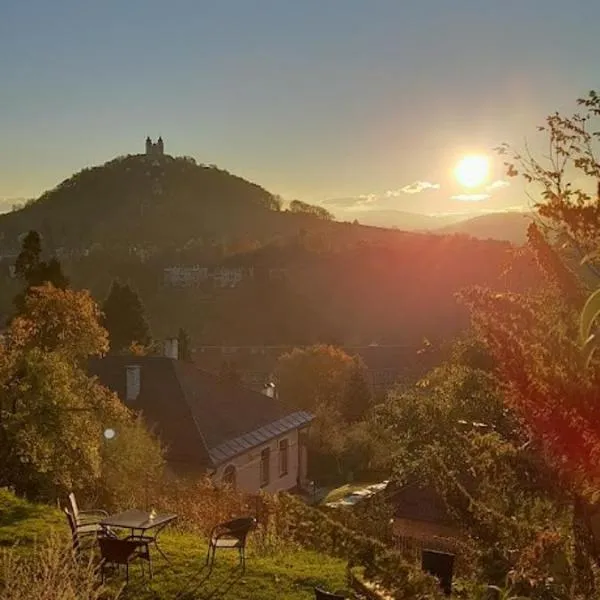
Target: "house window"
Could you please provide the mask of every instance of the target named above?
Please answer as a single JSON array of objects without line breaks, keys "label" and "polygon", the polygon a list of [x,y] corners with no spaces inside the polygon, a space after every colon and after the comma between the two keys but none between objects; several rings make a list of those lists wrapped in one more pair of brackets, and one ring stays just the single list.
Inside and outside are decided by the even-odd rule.
[{"label": "house window", "polygon": [[288,450],[289,444],[287,439],[279,440],[279,476],[282,477],[288,475]]},{"label": "house window", "polygon": [[261,487],[268,486],[270,479],[270,448],[266,448],[261,451],[260,464],[260,483]]},{"label": "house window", "polygon": [[230,465],[226,467],[223,473],[222,480],[222,484],[229,486],[233,489],[236,489],[236,469],[234,465]]}]

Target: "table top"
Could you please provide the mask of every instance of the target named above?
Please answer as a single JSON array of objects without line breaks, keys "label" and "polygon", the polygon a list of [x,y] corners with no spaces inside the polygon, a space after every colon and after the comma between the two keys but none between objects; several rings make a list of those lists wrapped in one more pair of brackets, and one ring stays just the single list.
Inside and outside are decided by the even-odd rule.
[{"label": "table top", "polygon": [[177,519],[177,515],[173,513],[157,513],[154,519],[150,519],[150,512],[136,509],[131,509],[126,511],[112,515],[100,521],[101,525],[106,526],[140,530],[147,530],[162,525],[166,524],[173,520]]}]

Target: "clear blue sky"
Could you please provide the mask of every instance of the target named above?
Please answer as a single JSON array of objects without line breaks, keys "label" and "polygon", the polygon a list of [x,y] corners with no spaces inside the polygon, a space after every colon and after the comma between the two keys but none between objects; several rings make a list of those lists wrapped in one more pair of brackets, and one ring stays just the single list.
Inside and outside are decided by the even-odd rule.
[{"label": "clear blue sky", "polygon": [[85,166],[96,165],[121,154],[141,152],[146,134],[164,137],[168,153],[194,156],[200,162],[215,163],[285,196],[315,201],[375,194],[382,200],[387,190],[397,190],[419,179],[442,187],[419,194],[388,195],[380,206],[445,208],[459,191],[449,182],[449,171],[464,152],[485,151],[502,141],[521,143],[549,111],[574,109],[574,99],[598,85],[600,3],[596,0],[301,0],[101,0],[0,0],[0,197],[35,196]]}]

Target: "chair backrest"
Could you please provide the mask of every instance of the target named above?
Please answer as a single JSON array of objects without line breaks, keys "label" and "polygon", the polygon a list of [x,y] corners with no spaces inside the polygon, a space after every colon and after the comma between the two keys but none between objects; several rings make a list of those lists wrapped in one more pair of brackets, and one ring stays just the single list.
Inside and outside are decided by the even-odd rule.
[{"label": "chair backrest", "polygon": [[253,517],[246,517],[232,520],[222,524],[221,527],[227,534],[240,540],[240,541],[244,541],[248,534],[256,525],[256,519]]},{"label": "chair backrest", "polygon": [[73,492],[71,492],[68,496],[69,501],[71,508],[71,512],[76,522],[80,521],[79,520],[79,512],[78,505],[76,499],[76,498]]},{"label": "chair backrest", "polygon": [[346,600],[345,596],[339,595],[325,591],[319,588],[314,588],[315,596],[315,600]]},{"label": "chair backrest", "polygon": [[107,562],[115,564],[127,564],[128,560],[134,555],[140,543],[134,541],[101,536],[98,538],[98,542],[102,559]]},{"label": "chair backrest", "polygon": [[78,551],[80,546],[79,542],[79,538],[77,529],[77,525],[73,516],[69,510],[65,507],[62,508],[66,516],[69,527],[71,531],[73,547],[74,550]]}]

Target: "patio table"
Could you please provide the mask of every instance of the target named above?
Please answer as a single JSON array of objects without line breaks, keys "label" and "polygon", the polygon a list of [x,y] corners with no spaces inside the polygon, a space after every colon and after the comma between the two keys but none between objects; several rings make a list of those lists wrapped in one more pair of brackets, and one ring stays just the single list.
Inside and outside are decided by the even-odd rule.
[{"label": "patio table", "polygon": [[[131,530],[131,539],[136,539],[145,541],[154,544],[157,550],[166,561],[170,562],[158,544],[158,536],[163,529],[170,523],[177,519],[178,515],[171,513],[157,513],[152,519],[150,512],[136,509],[131,509],[126,511],[112,515],[100,521],[100,525],[113,528],[127,529]],[[148,531],[152,535],[145,535]]]}]

